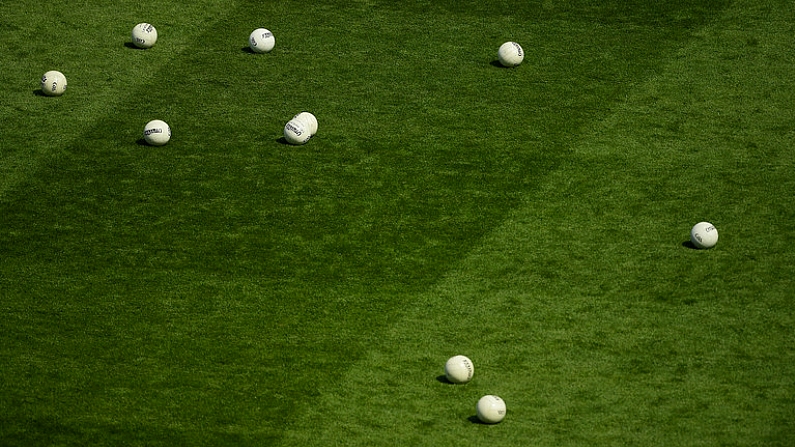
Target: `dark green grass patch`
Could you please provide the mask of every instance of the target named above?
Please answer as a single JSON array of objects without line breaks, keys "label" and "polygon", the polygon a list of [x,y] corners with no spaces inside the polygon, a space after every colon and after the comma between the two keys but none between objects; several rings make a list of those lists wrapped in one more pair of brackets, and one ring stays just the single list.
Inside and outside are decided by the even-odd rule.
[{"label": "dark green grass patch", "polygon": [[[3,108],[0,203],[0,292],[2,296],[0,438],[5,445],[191,445],[334,445],[492,443],[503,445],[553,445],[779,443],[791,440],[791,291],[791,177],[789,58],[781,43],[791,27],[784,18],[766,26],[767,12],[712,2],[522,4],[483,3],[467,7],[444,2],[339,2],[315,6],[310,14],[296,3],[166,3],[149,15],[148,5],[72,8],[59,22],[70,36],[102,34],[96,46],[57,43],[71,87],[61,99],[33,95],[39,73],[55,67],[47,54],[30,49],[24,64],[2,74],[13,87]],[[285,121],[304,109],[319,117],[319,133],[304,147],[287,146],[280,139]],[[510,418],[495,427],[473,424],[474,402],[487,391],[505,396]],[[438,380],[444,360],[459,352],[475,359],[477,382],[458,388]],[[712,218],[722,234],[717,249],[702,253],[682,245],[693,222]],[[143,124],[153,118],[165,119],[175,131],[171,143],[159,149],[139,144]],[[154,22],[161,32],[158,44],[146,52],[123,45],[138,21]],[[511,38],[526,46],[526,63],[512,71],[494,65],[498,45]],[[4,13],[5,28],[32,31],[57,15],[56,8],[28,16]],[[245,50],[247,35],[261,25],[276,33],[276,49],[258,56]],[[19,47],[27,42],[14,33],[0,30],[0,44]],[[758,243],[762,224],[778,237]]]}]

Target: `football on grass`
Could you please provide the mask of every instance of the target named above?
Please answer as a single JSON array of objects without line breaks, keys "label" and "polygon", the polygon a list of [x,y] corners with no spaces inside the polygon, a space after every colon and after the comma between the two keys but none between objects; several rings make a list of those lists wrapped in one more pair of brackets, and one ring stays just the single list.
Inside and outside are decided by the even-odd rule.
[{"label": "football on grass", "polygon": [[690,235],[691,243],[698,248],[705,249],[713,248],[716,244],[718,240],[718,232],[714,225],[708,222],[700,222],[692,227]]},{"label": "football on grass", "polygon": [[303,120],[293,118],[285,124],[283,134],[287,142],[294,145],[303,145],[310,139],[312,135],[309,128]]},{"label": "football on grass", "polygon": [[149,145],[156,146],[161,146],[167,144],[171,137],[171,129],[169,125],[161,120],[152,120],[146,124],[143,133],[143,138]]},{"label": "football on grass", "polygon": [[142,49],[148,49],[155,45],[158,35],[157,31],[154,26],[148,23],[139,23],[132,29],[132,41],[135,46]]},{"label": "football on grass", "polygon": [[499,47],[498,54],[499,63],[506,67],[515,67],[521,64],[524,58],[524,52],[521,46],[517,42],[506,42]]},{"label": "football on grass", "polygon": [[67,82],[65,76],[59,71],[52,70],[45,73],[41,79],[41,89],[44,94],[48,96],[59,96],[63,94],[67,87]]},{"label": "football on grass", "polygon": [[478,419],[484,423],[491,424],[495,424],[501,422],[504,418],[506,414],[506,404],[501,398],[495,395],[485,395],[477,402],[476,410]]},{"label": "football on grass", "polygon": [[446,379],[452,383],[460,384],[469,382],[472,378],[474,373],[474,366],[471,360],[467,357],[463,355],[456,355],[447,360],[444,368]]},{"label": "football on grass", "polygon": [[256,53],[268,53],[275,47],[275,38],[272,32],[264,28],[258,28],[251,33],[249,37],[249,45],[251,50]]}]

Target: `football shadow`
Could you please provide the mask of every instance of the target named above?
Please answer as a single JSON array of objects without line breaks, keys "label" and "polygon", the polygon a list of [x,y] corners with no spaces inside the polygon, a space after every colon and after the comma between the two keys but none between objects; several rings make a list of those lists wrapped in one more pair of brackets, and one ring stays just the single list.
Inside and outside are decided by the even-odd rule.
[{"label": "football shadow", "polygon": [[490,62],[490,65],[502,69],[514,69],[518,67],[518,64],[517,66],[509,67],[502,65],[498,59]]},{"label": "football shadow", "polygon": [[284,136],[277,138],[275,141],[280,144],[290,146],[292,146],[287,140]]},{"label": "football shadow", "polygon": [[473,415],[469,417],[468,416],[468,421],[474,424],[483,425],[493,425],[485,423],[479,419],[477,415]]},{"label": "football shadow", "polygon": [[690,240],[689,240],[682,242],[682,244],[681,245],[686,248],[694,250],[698,250],[698,246],[697,248]]},{"label": "football shadow", "polygon": [[140,50],[144,50],[144,48],[137,47],[136,45],[131,42],[126,42],[125,41],[124,46],[129,49]]},{"label": "football shadow", "polygon": [[48,97],[48,95],[45,95],[41,89],[41,88],[37,89],[34,89],[32,93],[36,96],[44,97]]},{"label": "football shadow", "polygon": [[142,136],[141,138],[137,139],[136,144],[140,146],[150,146]]},{"label": "football shadow", "polygon": [[451,385],[455,385],[454,383],[448,380],[447,379],[447,375],[446,377],[443,373],[442,375],[436,376],[436,381],[441,383],[445,383]]},{"label": "football shadow", "polygon": [[441,383],[449,384],[453,385],[453,383],[447,379],[446,375],[443,374],[436,377],[436,380]]},{"label": "football shadow", "polygon": [[242,52],[250,54],[257,54],[248,46],[244,46],[246,47],[242,47],[241,50]]}]

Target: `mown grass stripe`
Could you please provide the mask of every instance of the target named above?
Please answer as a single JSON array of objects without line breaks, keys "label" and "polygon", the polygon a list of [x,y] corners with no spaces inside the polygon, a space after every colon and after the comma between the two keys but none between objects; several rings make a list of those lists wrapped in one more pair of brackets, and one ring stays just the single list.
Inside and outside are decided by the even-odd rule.
[{"label": "mown grass stripe", "polygon": [[[133,97],[136,105],[131,108],[146,108],[145,92],[150,82],[179,55],[195,50],[196,35],[220,20],[235,1],[195,3],[190,7],[171,2],[138,2],[134,4],[83,4],[76,6],[69,2],[55,1],[39,4],[30,2],[3,4],[0,8],[3,20],[0,30],[0,44],[7,50],[0,53],[0,61],[4,68],[0,78],[4,87],[3,120],[0,124],[3,134],[0,144],[0,199],[7,199],[8,194],[33,177],[42,166],[57,163],[67,148],[97,134],[108,133],[110,129],[93,129],[97,121],[108,115],[128,114]],[[160,29],[159,44],[147,52],[130,47],[130,34],[134,25],[143,21],[155,22]],[[39,93],[41,76],[48,70],[60,70],[67,76],[68,88],[64,96],[56,98],[42,97]],[[144,126],[127,122],[138,131]]]}]

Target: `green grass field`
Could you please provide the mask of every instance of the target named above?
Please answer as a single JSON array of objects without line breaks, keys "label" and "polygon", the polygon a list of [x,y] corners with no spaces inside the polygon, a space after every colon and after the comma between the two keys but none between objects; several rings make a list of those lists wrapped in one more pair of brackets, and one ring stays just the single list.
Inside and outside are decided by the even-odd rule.
[{"label": "green grass field", "polygon": [[[391,1],[261,2],[238,0],[53,1],[0,3],[0,446],[455,446],[793,446],[795,437],[795,4],[790,0],[753,0]],[[283,143],[284,122],[305,109],[318,116],[319,133],[303,147]],[[497,426],[477,423],[474,405],[483,394],[499,394],[508,404],[507,418]],[[464,386],[443,381],[443,363],[457,353],[474,360],[475,378]],[[712,251],[689,247],[689,229],[700,220],[715,223],[721,238]],[[168,146],[153,147],[140,143],[142,128],[151,119],[165,119],[174,131]],[[515,70],[498,67],[496,49],[508,39],[522,43],[527,57]],[[140,51],[130,45],[130,30],[138,22],[154,23],[160,35],[155,48]],[[40,95],[39,78],[53,68],[66,74],[70,87],[61,98]],[[247,35],[262,26],[276,35],[276,48],[266,55],[247,52]]]}]

